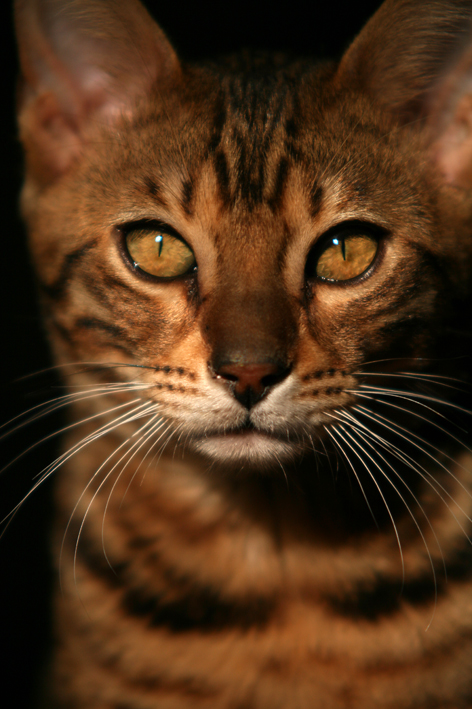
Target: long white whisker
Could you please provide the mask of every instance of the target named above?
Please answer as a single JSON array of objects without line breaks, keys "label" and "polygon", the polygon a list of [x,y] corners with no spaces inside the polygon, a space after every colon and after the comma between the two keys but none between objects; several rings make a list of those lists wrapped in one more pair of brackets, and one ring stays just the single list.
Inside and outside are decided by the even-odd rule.
[{"label": "long white whisker", "polygon": [[[148,456],[150,455],[152,451],[166,435],[168,431],[172,429],[173,425],[171,422],[167,422],[167,425],[159,436],[151,445],[149,449],[146,453],[132,477],[126,489],[123,494],[122,500],[120,506],[123,502],[128,492],[129,488],[132,483],[135,476]],[[165,447],[166,442],[165,440],[163,446],[157,451],[149,462],[145,472],[143,473],[143,477],[140,484],[143,482],[145,474],[156,457],[159,453],[162,454],[162,451]],[[163,421],[161,426],[157,427],[157,429],[152,432],[152,435],[158,431],[164,426],[165,422]]]},{"label": "long white whisker", "polygon": [[392,373],[386,372],[372,372],[358,371],[353,374],[361,377],[365,376],[393,378],[411,379],[417,381],[425,381],[427,384],[431,382],[439,386],[443,386],[457,390],[461,390],[460,388],[446,383],[450,381],[463,385],[467,383],[457,378],[442,375],[430,374],[422,372],[396,372]]},{"label": "long white whisker", "polygon": [[440,431],[460,445],[464,449],[472,453],[472,449],[467,446],[464,442],[445,428],[434,421],[426,417],[419,414],[419,413],[398,405],[390,401],[382,401],[374,397],[358,393],[357,396],[367,399],[401,411],[427,423],[433,427]]},{"label": "long white whisker", "polygon": [[[85,518],[94,500],[111,474],[120,463],[128,456],[123,465],[121,470],[117,476],[108,495],[104,509],[102,519],[101,536],[103,553],[106,560],[111,569],[113,568],[106,553],[104,537],[105,531],[105,520],[109,505],[114,491],[122,475],[128,466],[141,449],[152,437],[155,433],[165,426],[165,422],[156,414],[148,424],[151,424],[150,430],[146,431],[126,452],[107,474],[97,489],[88,507],[84,516],[83,523],[85,523]],[[125,496],[128,489],[140,468],[150,451],[149,449],[143,459],[141,459],[128,484],[123,497]],[[139,430],[144,431],[146,427],[143,427]],[[160,419],[155,424],[156,419]],[[169,424],[166,429],[168,431]]]},{"label": "long white whisker", "polygon": [[[44,481],[54,473],[63,464],[83,447],[92,441],[110,431],[125,422],[122,418],[128,417],[134,412],[138,411],[148,404],[143,402],[131,412],[128,411],[124,414],[86,437],[73,446],[69,450],[62,454],[37,475],[39,479],[28,492],[1,521],[1,523],[10,520],[0,535],[2,536],[16,513],[24,503]],[[71,424],[51,434],[27,449],[24,453],[50,438],[89,421],[100,416],[102,416],[142,400],[137,399],[132,402],[128,402],[103,412],[98,413],[86,418],[81,421]],[[9,464],[10,465],[21,457],[21,455]],[[145,413],[141,412],[138,417],[146,415]],[[129,420],[133,420],[137,416],[133,415]]]},{"label": "long white whisker", "polygon": [[118,393],[132,391],[136,391],[151,388],[153,384],[144,384],[140,385],[133,382],[124,384],[103,387],[87,392],[72,392],[49,401],[40,403],[16,416],[0,426],[2,428],[8,426],[15,421],[41,408],[43,409],[24,421],[6,431],[0,436],[0,440],[12,435],[17,431],[26,426],[56,411],[66,407],[72,403],[99,397],[111,393]]},{"label": "long white whisker", "polygon": [[[123,473],[133,458],[138,452],[152,437],[152,436],[164,426],[166,427],[161,434],[152,444],[142,459],[131,477],[121,499],[120,507],[132,483],[144,462],[153,449],[166,434],[172,426],[171,422],[165,426],[165,421],[159,421],[153,428],[140,438],[141,443],[131,456],[125,463],[122,469],[116,478],[109,493],[103,512],[101,534],[103,555],[112,571],[113,567],[106,552],[105,543],[105,523],[107,511],[114,491]],[[103,482],[97,490],[94,496],[95,497],[102,485],[108,478],[112,471],[110,471]],[[149,463],[148,468],[155,457],[154,455],[153,458]],[[131,447],[126,454],[130,453],[132,449]]]},{"label": "long white whisker", "polygon": [[[466,512],[457,502],[443,485],[423,466],[418,463],[410,456],[402,451],[396,446],[379,435],[369,430],[360,422],[354,417],[350,417],[354,428],[359,431],[357,427],[361,427],[365,436],[376,442],[381,447],[407,466],[421,477],[431,488],[447,508],[468,541],[472,544],[471,538],[446,499],[443,495],[442,492],[453,502],[467,519],[472,523],[472,519]],[[444,573],[447,579],[447,569],[443,558]],[[427,520],[435,537],[435,532]],[[451,475],[453,474],[446,468],[444,469]],[[396,476],[401,478],[397,472]],[[377,455],[381,456],[377,451]]]},{"label": "long white whisker", "polygon": [[373,511],[370,504],[359,476],[352,462],[343,447],[337,439],[333,434],[333,430],[339,435],[337,430],[336,423],[330,427],[324,425],[324,429],[330,437],[335,445],[339,448],[345,459],[349,465],[353,473],[360,488],[365,501],[373,519],[378,529],[379,527]]},{"label": "long white whisker", "polygon": [[[453,457],[434,446],[420,436],[406,429],[395,422],[377,413],[374,414],[362,406],[353,407],[354,411],[372,420],[378,424],[386,428],[422,452],[452,477],[467,494],[472,499],[472,495],[470,492],[458,477],[427,449],[417,443],[413,438],[417,439],[434,450],[443,455],[449,460],[453,462],[464,471],[470,473],[470,470],[455,460]],[[427,473],[432,477],[431,473]]]},{"label": "long white whisker", "polygon": [[[154,408],[154,404],[148,402],[144,402],[140,399],[137,399],[132,402],[127,402],[127,406],[137,402],[142,402],[131,411],[127,411],[120,416],[105,424],[85,437],[75,444],[69,450],[62,454],[45,469],[48,470],[51,466],[55,469],[61,465],[73,455],[85,446],[119,426],[146,415],[148,410],[146,407]],[[100,412],[80,421],[63,428],[58,433],[62,433],[70,428],[75,427],[83,423],[86,423],[98,417],[106,415],[123,407],[117,406],[105,412]]]},{"label": "long white whisker", "polygon": [[[76,511],[88,489],[101,471],[116,454],[136,436],[152,424],[156,417],[154,415],[151,420],[144,423],[140,428],[135,431],[112,452],[93,474],[78,499],[71,513],[64,532],[60,553],[60,560],[62,559],[63,549],[67,533]],[[89,510],[97,494],[105,482],[116,467],[130,451],[128,450],[114,465],[104,478],[95,492],[85,511],[78,533],[74,555],[74,580],[75,578],[76,558],[79,539]],[[158,408],[157,405],[151,405],[145,415],[150,414]],[[136,418],[135,416],[125,422],[128,423]]]},{"label": "long white whisker", "polygon": [[[392,524],[400,554],[402,570],[402,577],[404,582],[405,574],[404,557],[401,542],[396,524],[387,501],[382,490],[381,489],[379,484],[372,472],[365,461],[359,453],[346,439],[339,430],[340,428],[347,436],[347,434],[342,425],[337,426],[333,426],[337,435],[341,437],[344,442],[356,456],[367,471],[377,490],[383,502]],[[370,459],[370,456],[361,448],[364,454]],[[374,461],[373,461],[377,468],[378,464]],[[382,470],[379,471],[385,476]],[[351,436],[348,437],[352,440]]]},{"label": "long white whisker", "polygon": [[15,382],[25,381],[44,374],[73,367],[78,367],[69,375],[66,373],[60,376],[73,376],[76,374],[124,368],[144,369],[149,370],[156,371],[156,367],[151,365],[146,365],[134,363],[112,362],[100,362],[91,360],[89,361],[77,360],[79,361],[58,364],[47,367],[24,375],[16,379]]},{"label": "long white whisker", "polygon": [[[416,518],[405,499],[398,488],[381,467],[363,447],[360,448],[363,452],[376,466],[382,475],[389,483],[402,501],[409,513],[420,535],[426,550],[429,560],[433,576],[435,592],[435,603],[433,613],[429,623],[426,629],[429,628],[433,620],[437,604],[437,578],[433,560],[429,547],[423,532]],[[413,492],[390,463],[382,456],[357,428],[356,433],[369,448],[371,448],[382,461],[386,464],[405,487],[421,511],[426,521],[432,532],[440,553],[444,569],[445,569],[445,562],[442,550],[439,541],[430,521],[424,509]],[[343,425],[340,426],[349,438],[359,446],[359,444],[354,437],[349,434],[345,429]]]},{"label": "long white whisker", "polygon": [[135,403],[143,400],[139,398],[115,406],[105,411],[102,411],[80,420],[67,425],[45,436],[28,447],[10,461],[0,470],[0,474],[16,463],[19,460],[37,447],[54,438],[61,435],[65,432],[81,425],[95,418],[101,417],[113,412],[121,408],[133,405]]},{"label": "long white whisker", "polygon": [[[472,413],[470,410],[463,408],[452,402],[428,395],[419,393],[412,394],[412,392],[404,391],[402,390],[388,389],[371,385],[361,384],[360,387],[370,393],[374,393],[383,396],[389,396],[401,398],[406,398],[406,400],[413,401],[419,405],[421,404],[421,400],[443,405],[466,414],[471,415]],[[430,409],[440,416],[442,416],[436,409]],[[413,395],[414,399],[410,399]]]}]

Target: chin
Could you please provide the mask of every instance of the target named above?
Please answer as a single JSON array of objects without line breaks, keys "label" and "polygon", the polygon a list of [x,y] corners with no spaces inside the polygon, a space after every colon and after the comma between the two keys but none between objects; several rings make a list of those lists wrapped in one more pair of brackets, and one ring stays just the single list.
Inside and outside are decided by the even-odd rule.
[{"label": "chin", "polygon": [[285,463],[293,460],[302,453],[301,447],[287,440],[283,440],[260,432],[245,432],[243,433],[234,433],[211,435],[201,439],[195,440],[190,444],[195,452],[202,454],[216,464],[228,464],[253,467],[262,471],[268,468],[279,467]]}]

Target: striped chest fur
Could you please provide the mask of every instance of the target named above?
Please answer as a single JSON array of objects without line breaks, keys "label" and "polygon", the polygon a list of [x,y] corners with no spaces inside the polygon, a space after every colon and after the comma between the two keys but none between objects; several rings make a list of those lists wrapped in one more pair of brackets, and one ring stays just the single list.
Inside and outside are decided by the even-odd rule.
[{"label": "striped chest fur", "polygon": [[98,709],[244,709],[464,708],[472,706],[471,454],[462,430],[470,372],[468,313],[472,262],[471,5],[464,1],[387,0],[337,64],[287,60],[284,56],[247,53],[198,66],[181,63],[162,32],[137,0],[16,0],[16,15],[22,73],[19,122],[27,162],[22,201],[52,348],[71,393],[56,403],[72,407],[62,454],[43,474],[58,474],[55,552],[62,586],[56,601],[56,645],[46,706]]}]

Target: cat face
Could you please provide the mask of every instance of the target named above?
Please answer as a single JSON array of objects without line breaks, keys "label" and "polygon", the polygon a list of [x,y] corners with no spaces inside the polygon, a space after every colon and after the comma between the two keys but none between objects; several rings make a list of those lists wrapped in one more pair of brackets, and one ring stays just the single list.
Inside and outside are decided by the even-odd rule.
[{"label": "cat face", "polygon": [[[456,294],[466,292],[472,248],[461,239],[463,195],[445,179],[440,142],[425,119],[409,122],[411,95],[399,99],[393,87],[388,111],[357,67],[371,35],[352,48],[339,68],[245,54],[223,65],[181,66],[155,24],[148,30],[158,39],[149,86],[131,90],[131,69],[101,97],[99,81],[91,95],[84,86],[104,60],[102,54],[85,70],[67,54],[60,57],[73,76],[79,72],[83,85],[71,100],[61,85],[47,94],[37,83],[34,98],[27,94],[22,127],[31,169],[22,200],[58,360],[125,364],[117,376],[142,383],[167,426],[168,439],[218,462],[274,466],[310,451],[358,400],[366,366],[378,360],[407,363],[410,369],[421,367],[421,359],[439,351],[446,331],[454,329]],[[51,25],[50,40],[53,46],[64,29]],[[400,70],[397,83],[406,81]]]}]

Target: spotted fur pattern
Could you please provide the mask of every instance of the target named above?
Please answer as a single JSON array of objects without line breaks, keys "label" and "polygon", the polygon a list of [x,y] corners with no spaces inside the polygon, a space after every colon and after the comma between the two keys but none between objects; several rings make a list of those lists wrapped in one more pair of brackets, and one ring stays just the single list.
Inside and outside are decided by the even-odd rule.
[{"label": "spotted fur pattern", "polygon": [[[27,169],[22,202],[53,352],[70,388],[71,417],[65,433],[64,454],[44,474],[58,474],[55,552],[61,584],[56,600],[56,646],[46,706],[95,709],[401,709],[463,709],[472,706],[471,454],[455,422],[462,419],[469,372],[469,308],[472,258],[472,176],[470,2],[387,0],[338,64],[289,61],[284,56],[246,53],[215,63],[183,65],[138,0],[16,0],[16,14],[23,79],[19,119]],[[197,270],[164,283],[137,271],[127,256],[124,235],[131,224],[169,224],[195,252]],[[311,275],[318,244],[341,225],[366,225],[380,242],[374,265],[354,282],[326,282]],[[266,368],[257,383],[237,388],[254,367]]]}]

